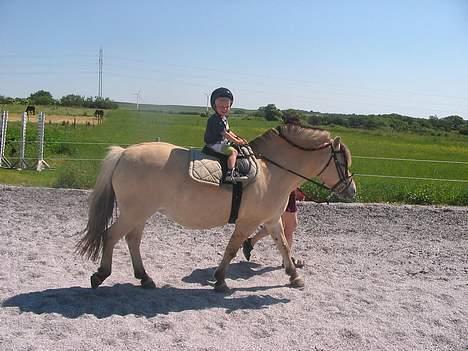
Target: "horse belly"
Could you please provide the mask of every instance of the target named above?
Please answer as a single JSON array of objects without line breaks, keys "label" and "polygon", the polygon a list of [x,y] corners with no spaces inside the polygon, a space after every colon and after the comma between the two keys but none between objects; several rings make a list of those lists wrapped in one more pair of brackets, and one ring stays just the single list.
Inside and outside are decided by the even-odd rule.
[{"label": "horse belly", "polygon": [[117,202],[122,206],[122,210],[136,217],[147,218],[156,212],[160,212],[183,226],[200,229],[210,228],[226,224],[229,218],[231,202],[231,191],[216,186],[196,182],[188,176],[188,154],[187,150],[161,143],[153,143],[144,145],[132,147],[125,152],[114,174],[113,183],[117,198]]},{"label": "horse belly", "polygon": [[210,186],[202,185],[199,189],[183,187],[170,199],[164,203],[158,211],[172,219],[176,222],[183,226],[195,229],[207,229],[226,224],[229,218],[231,201],[229,197],[221,195],[219,190],[209,189]]}]

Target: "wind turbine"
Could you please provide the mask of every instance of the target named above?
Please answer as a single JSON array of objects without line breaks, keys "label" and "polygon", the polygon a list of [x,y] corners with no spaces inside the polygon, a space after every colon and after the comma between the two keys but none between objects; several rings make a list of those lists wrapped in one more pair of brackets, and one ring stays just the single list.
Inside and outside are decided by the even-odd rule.
[{"label": "wind turbine", "polygon": [[206,114],[208,117],[209,113],[209,101],[210,93],[204,93],[204,94],[206,97]]},{"label": "wind turbine", "polygon": [[139,102],[141,95],[141,88],[137,93],[133,93],[132,95],[136,95],[136,108],[138,112],[139,109]]}]

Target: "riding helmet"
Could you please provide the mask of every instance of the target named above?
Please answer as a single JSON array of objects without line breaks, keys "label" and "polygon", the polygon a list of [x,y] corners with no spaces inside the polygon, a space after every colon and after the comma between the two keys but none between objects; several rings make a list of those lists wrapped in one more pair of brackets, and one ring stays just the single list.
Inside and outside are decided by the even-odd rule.
[{"label": "riding helmet", "polygon": [[231,107],[234,100],[233,94],[232,93],[229,89],[222,87],[215,89],[211,94],[210,103],[211,101],[211,108],[212,106],[213,110],[216,110],[215,105],[215,100],[220,97],[222,97],[229,98],[231,101]]}]

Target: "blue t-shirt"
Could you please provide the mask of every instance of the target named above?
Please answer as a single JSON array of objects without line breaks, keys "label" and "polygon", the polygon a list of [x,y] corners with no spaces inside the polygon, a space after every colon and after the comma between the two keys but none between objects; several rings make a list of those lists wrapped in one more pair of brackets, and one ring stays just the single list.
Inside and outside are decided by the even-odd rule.
[{"label": "blue t-shirt", "polygon": [[225,142],[224,133],[226,131],[230,128],[228,126],[226,117],[221,117],[215,113],[208,119],[204,137],[204,142],[209,145]]}]

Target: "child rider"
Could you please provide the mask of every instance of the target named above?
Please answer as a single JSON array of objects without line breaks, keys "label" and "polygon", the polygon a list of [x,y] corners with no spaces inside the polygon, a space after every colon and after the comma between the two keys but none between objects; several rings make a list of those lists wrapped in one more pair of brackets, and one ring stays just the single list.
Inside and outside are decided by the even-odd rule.
[{"label": "child rider", "polygon": [[238,136],[229,129],[228,117],[234,98],[232,93],[228,88],[221,87],[214,90],[211,95],[211,105],[215,113],[208,119],[204,137],[204,141],[207,146],[216,152],[223,154],[227,156],[227,171],[224,180],[227,183],[235,183],[248,178],[244,176],[241,176],[235,169],[235,165],[238,151],[228,143],[232,142],[239,145],[247,144],[246,140]]}]

